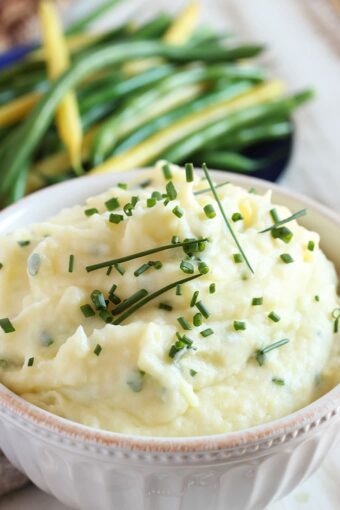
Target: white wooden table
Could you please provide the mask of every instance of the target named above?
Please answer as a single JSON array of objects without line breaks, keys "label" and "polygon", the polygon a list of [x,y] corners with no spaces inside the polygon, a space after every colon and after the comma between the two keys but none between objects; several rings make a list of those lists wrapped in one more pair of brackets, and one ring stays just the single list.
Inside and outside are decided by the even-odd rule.
[{"label": "white wooden table", "polygon": [[[317,93],[317,99],[297,115],[297,136],[294,156],[289,169],[281,181],[282,185],[315,198],[334,209],[340,211],[340,15],[333,6],[340,3],[338,0],[202,0],[204,21],[211,21],[220,28],[228,28],[246,40],[264,42],[270,48],[264,60],[272,75],[282,78],[287,84],[287,90],[296,90],[312,85]],[[285,499],[270,506],[267,510],[338,510],[340,506],[340,445],[331,453],[317,473]],[[0,510],[67,510],[53,498],[31,486],[1,499]],[[130,12],[135,11],[136,17],[141,20],[162,9],[177,10],[183,2],[178,0],[150,0],[125,0],[117,16],[115,10],[114,19],[116,23]],[[94,4],[97,0],[82,0],[78,6],[74,6],[72,16]],[[103,26],[110,26],[113,20],[106,16]]]}]

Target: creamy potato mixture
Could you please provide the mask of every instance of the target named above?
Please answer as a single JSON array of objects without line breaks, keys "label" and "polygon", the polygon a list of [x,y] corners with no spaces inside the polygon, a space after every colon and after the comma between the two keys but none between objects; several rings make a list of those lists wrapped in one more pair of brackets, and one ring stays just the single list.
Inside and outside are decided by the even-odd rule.
[{"label": "creamy potato mixture", "polygon": [[216,188],[217,201],[206,178],[161,162],[155,170],[145,172],[135,184],[120,184],[80,205],[62,211],[56,217],[0,238],[0,381],[25,399],[53,413],[90,426],[118,432],[160,436],[190,436],[239,430],[276,419],[305,406],[337,383],[338,368],[335,336],[338,326],[337,277],[333,266],[319,248],[319,235],[299,225],[295,219],[305,213],[273,205],[269,191],[264,195],[226,183]]}]

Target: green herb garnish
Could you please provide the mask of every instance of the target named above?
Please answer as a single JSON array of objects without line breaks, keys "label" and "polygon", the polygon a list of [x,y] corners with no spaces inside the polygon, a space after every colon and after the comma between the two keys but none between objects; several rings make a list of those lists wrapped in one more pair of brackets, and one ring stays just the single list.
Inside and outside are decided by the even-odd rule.
[{"label": "green herb garnish", "polygon": [[203,239],[197,239],[180,242],[175,244],[171,243],[172,244],[165,245],[140,252],[135,253],[131,255],[126,256],[96,264],[92,265],[86,267],[87,272],[89,272],[106,267],[117,264],[125,262],[156,253],[166,250],[182,247],[186,248],[197,245],[199,246],[200,243],[207,241],[207,237]]},{"label": "green herb garnish", "polygon": [[117,325],[128,319],[127,318],[140,308],[159,296],[174,288],[178,285],[184,284],[190,281],[201,277],[200,273],[187,278],[174,282],[148,295],[143,299],[139,300],[135,305],[129,307],[127,311],[119,316],[112,324]]},{"label": "green herb garnish", "polygon": [[190,307],[196,306],[195,305],[196,303],[199,295],[199,291],[197,290],[195,291],[194,292],[190,303]]},{"label": "green herb garnish", "polygon": [[293,236],[293,232],[286,227],[284,226],[282,227],[276,227],[271,230],[271,234],[273,238],[277,238],[281,240],[287,244],[290,242]]},{"label": "green herb garnish", "polygon": [[315,246],[315,242],[312,240],[311,240],[308,242],[307,249],[312,252],[313,251],[314,251]]},{"label": "green herb garnish", "polygon": [[190,330],[192,329],[190,324],[184,317],[180,317],[176,319],[184,330]]},{"label": "green herb garnish", "polygon": [[179,236],[174,235],[173,237],[172,235],[171,243],[173,244],[177,244],[181,241],[180,240]]},{"label": "green herb garnish", "polygon": [[219,208],[226,225],[239,250],[243,257],[248,267],[253,274],[254,272],[241,246],[229,222],[222,205],[215,188],[213,183],[210,177],[206,164],[203,164],[202,168],[206,177],[212,192]]},{"label": "green herb garnish", "polygon": [[200,332],[200,335],[204,337],[207,337],[215,333],[214,332],[211,328],[210,328],[208,328]]},{"label": "green herb garnish", "polygon": [[84,214],[89,217],[95,214],[99,214],[99,212],[97,208],[89,208],[84,211]]},{"label": "green herb garnish", "polygon": [[181,295],[182,295],[181,285],[176,285],[176,295],[180,296]]},{"label": "green herb garnish", "polygon": [[198,372],[196,370],[192,369],[191,368],[189,372],[192,377],[195,377],[196,376]]},{"label": "green herb garnish", "polygon": [[270,214],[273,220],[274,224],[277,224],[280,220],[279,216],[276,209],[274,208],[270,210]]},{"label": "green herb garnish", "polygon": [[280,255],[281,260],[286,264],[293,263],[294,261],[294,260],[290,254],[286,253]]},{"label": "green herb garnish", "polygon": [[151,197],[152,198],[156,199],[156,201],[160,201],[162,198],[162,194],[158,191],[156,190],[152,192]]},{"label": "green herb garnish", "polygon": [[340,308],[335,308],[332,312],[332,316],[334,320],[334,327],[333,329],[334,333],[338,333],[339,329],[340,312]]},{"label": "green herb garnish", "polygon": [[108,267],[106,274],[108,276],[111,274],[113,267],[112,265]]},{"label": "green herb garnish", "polygon": [[276,323],[280,321],[281,320],[280,316],[273,311],[269,313],[268,316],[269,319]]},{"label": "green herb garnish", "polygon": [[93,352],[96,356],[99,356],[102,350],[102,348],[100,344],[97,344]]},{"label": "green herb garnish", "polygon": [[3,269],[4,266],[3,263],[0,263],[0,270]]},{"label": "green herb garnish", "polygon": [[120,203],[118,198],[116,197],[114,197],[105,202],[105,205],[108,211],[112,211],[117,209],[120,208]]},{"label": "green herb garnish", "polygon": [[120,275],[123,276],[125,274],[125,270],[122,265],[116,262],[116,263],[113,264],[113,266]]},{"label": "green herb garnish", "polygon": [[94,290],[91,294],[91,299],[97,311],[98,310],[106,309],[107,307],[106,303],[105,298],[102,292],[98,290]]},{"label": "green herb garnish", "polygon": [[246,322],[244,321],[234,321],[233,324],[233,326],[236,332],[237,331],[246,330]]},{"label": "green herb garnish", "polygon": [[183,209],[181,208],[177,205],[178,206],[175,206],[172,210],[173,213],[176,217],[181,218],[183,217],[184,213]]},{"label": "green herb garnish", "polygon": [[0,319],[0,326],[4,332],[5,333],[11,333],[15,331],[15,329],[10,320],[8,319],[10,318],[3,318],[5,319]]},{"label": "green herb garnish", "polygon": [[30,245],[31,241],[29,240],[19,240],[18,243],[19,246],[24,247]]},{"label": "green herb garnish", "polygon": [[152,266],[148,263],[144,263],[143,265],[138,268],[138,269],[134,271],[134,276],[137,277],[144,273],[146,271],[150,269],[151,267]]},{"label": "green herb garnish", "polygon": [[192,263],[188,261],[184,260],[182,262],[181,260],[180,269],[186,274],[193,274],[194,272],[194,267]]},{"label": "green herb garnish", "polygon": [[203,317],[207,319],[210,315],[209,311],[207,309],[203,303],[201,302],[203,301],[197,301],[195,305],[199,311],[200,311],[203,316]]},{"label": "green herb garnish", "polygon": [[209,292],[210,294],[214,294],[216,290],[216,285],[215,283],[211,283],[209,286]]},{"label": "green herb garnish", "polygon": [[237,264],[241,263],[243,262],[243,258],[241,254],[240,253],[237,253],[233,254],[233,259],[236,265]]},{"label": "green herb garnish", "polygon": [[32,367],[34,363],[34,357],[30,357],[28,360],[27,365],[28,367]]},{"label": "green herb garnish", "polygon": [[201,326],[203,321],[202,316],[203,315],[199,312],[195,314],[193,318],[193,324],[196,328],[197,327]]},{"label": "green herb garnish", "polygon": [[188,182],[192,182],[194,181],[194,177],[193,164],[191,163],[186,163],[185,165],[186,181]]},{"label": "green herb garnish", "polygon": [[69,259],[69,263],[68,268],[69,273],[73,273],[74,269],[74,259],[75,259],[74,255],[70,255]]},{"label": "green herb garnish", "polygon": [[156,198],[152,197],[148,198],[147,199],[147,203],[146,201],[147,207],[147,208],[151,208],[155,206],[157,202]]},{"label": "green herb garnish", "polygon": [[[206,189],[199,190],[194,192],[195,197],[196,196],[201,194],[208,193],[212,191],[211,188],[204,188]],[[215,189],[217,189],[224,186],[231,183],[229,182],[231,181],[225,181],[225,182],[215,185]]]},{"label": "green herb garnish", "polygon": [[100,310],[99,313],[100,318],[106,323],[111,323],[113,322],[113,318],[109,311],[105,309],[106,310]]},{"label": "green herb garnish", "polygon": [[115,214],[113,213],[109,215],[109,220],[111,223],[118,224],[124,220],[124,216],[121,214]]},{"label": "green herb garnish", "polygon": [[302,209],[296,213],[282,220],[279,220],[269,227],[259,232],[262,233],[263,233],[271,231],[273,229],[283,225],[289,222],[297,219],[307,214],[307,210],[306,209]]},{"label": "green herb garnish", "polygon": [[167,163],[162,166],[162,169],[165,180],[170,180],[172,177],[172,173],[170,167],[171,166]]},{"label": "green herb garnish", "polygon": [[83,314],[86,318],[95,316],[95,313],[93,309],[89,304],[85,304],[85,305],[80,306],[80,310],[81,310]]},{"label": "green herb garnish", "polygon": [[198,265],[198,271],[202,274],[207,274],[209,272],[209,268],[207,264],[205,263],[206,262],[200,261]]},{"label": "green herb garnish", "polygon": [[252,299],[252,305],[255,306],[259,306],[263,304],[263,297],[256,297]]},{"label": "green herb garnish", "polygon": [[320,299],[319,295],[315,295],[314,298],[315,301],[318,302],[320,301]]},{"label": "green herb garnish", "polygon": [[212,204],[208,204],[204,206],[204,212],[207,217],[207,218],[211,219],[215,217],[216,216],[216,212]]},{"label": "green herb garnish", "polygon": [[265,361],[265,357],[267,353],[273,350],[289,343],[289,339],[285,338],[285,339],[280,340],[261,349],[258,349],[255,353],[255,358],[259,365],[261,366],[263,365]]},{"label": "green herb garnish", "polygon": [[134,305],[139,301],[144,298],[148,295],[148,291],[145,289],[140,289],[118,305],[112,312],[113,315],[117,315],[123,312],[129,308]]},{"label": "green herb garnish", "polygon": [[237,212],[233,213],[233,214],[231,218],[233,222],[237,222],[243,220],[243,217],[241,213]]},{"label": "green herb garnish", "polygon": [[117,185],[120,189],[127,190],[128,188],[128,184],[126,183],[118,183]]},{"label": "green herb garnish", "polygon": [[175,187],[172,181],[169,181],[166,185],[166,192],[167,200],[170,201],[175,200],[177,196],[177,192]]},{"label": "green herb garnish", "polygon": [[284,386],[285,384],[285,383],[284,379],[275,377],[273,377],[272,380],[273,383],[279,386]]},{"label": "green herb garnish", "polygon": [[166,303],[161,302],[161,304],[160,302],[158,308],[166,311],[170,311],[169,312],[173,310],[173,307],[170,305]]}]

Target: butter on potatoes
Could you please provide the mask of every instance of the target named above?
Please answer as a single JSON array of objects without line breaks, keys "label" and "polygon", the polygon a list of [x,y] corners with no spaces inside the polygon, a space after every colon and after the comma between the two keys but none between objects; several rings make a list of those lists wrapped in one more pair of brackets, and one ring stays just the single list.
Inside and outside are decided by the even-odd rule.
[{"label": "butter on potatoes", "polygon": [[[53,413],[90,426],[119,432],[161,436],[188,436],[219,433],[246,428],[278,418],[305,406],[338,382],[338,341],[334,331],[333,310],[338,307],[336,270],[319,248],[319,236],[292,221],[285,225],[293,235],[287,242],[269,232],[259,233],[273,224],[273,207],[281,220],[293,214],[284,206],[273,206],[270,191],[262,196],[228,183],[217,189],[218,195],[235,234],[254,271],[251,272],[226,226],[207,183],[198,176],[188,184],[184,170],[170,165],[170,175],[164,176],[160,162],[155,169],[140,174],[140,180],[126,188],[117,186],[98,196],[89,198],[86,204],[63,210],[54,218],[0,238],[0,319],[8,319],[14,330],[6,332],[7,323],[0,322],[0,381],[20,396]],[[144,288],[148,297],[154,292],[200,271],[204,274],[164,293],[138,308],[118,324],[113,323],[126,312],[117,313],[123,302]],[[186,239],[208,239],[197,252],[180,246],[88,272],[87,267]],[[266,348],[284,339],[288,341],[265,353]],[[151,179],[149,187],[140,187],[139,182]]]}]

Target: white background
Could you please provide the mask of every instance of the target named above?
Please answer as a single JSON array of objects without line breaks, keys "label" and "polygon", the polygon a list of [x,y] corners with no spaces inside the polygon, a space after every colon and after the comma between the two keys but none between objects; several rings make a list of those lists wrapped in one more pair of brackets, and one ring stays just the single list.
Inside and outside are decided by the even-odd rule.
[{"label": "white background", "polygon": [[[297,115],[297,131],[295,153],[289,169],[281,181],[283,186],[302,192],[324,203],[334,209],[340,211],[340,67],[339,63],[340,47],[340,14],[334,7],[339,0],[201,0],[203,11],[202,19],[211,21],[220,28],[226,28],[240,35],[244,40],[263,42],[269,47],[264,62],[272,75],[284,79],[288,90],[296,90],[311,85],[318,91],[316,100]],[[340,445],[331,452],[319,471],[284,500],[270,506],[267,510],[338,510],[340,506]],[[66,510],[65,506],[31,486],[4,498],[0,502],[0,510]],[[184,3],[179,0],[150,0],[125,0],[122,6],[109,17],[105,16],[104,26],[117,23],[130,12],[134,12],[134,18],[143,21],[154,12],[164,9],[175,11]],[[97,0],[83,0],[73,7],[71,17],[97,2]]]}]

